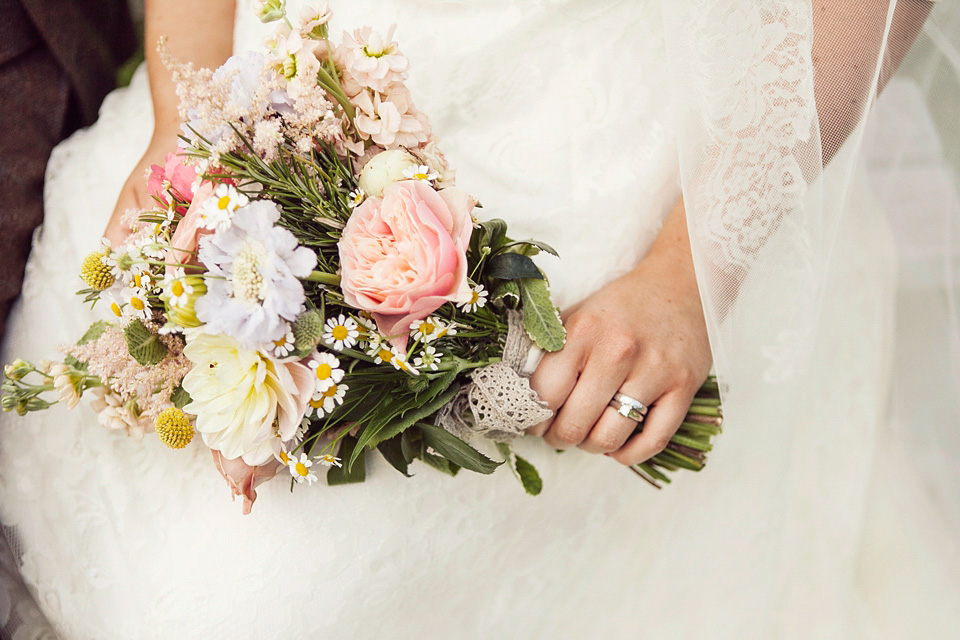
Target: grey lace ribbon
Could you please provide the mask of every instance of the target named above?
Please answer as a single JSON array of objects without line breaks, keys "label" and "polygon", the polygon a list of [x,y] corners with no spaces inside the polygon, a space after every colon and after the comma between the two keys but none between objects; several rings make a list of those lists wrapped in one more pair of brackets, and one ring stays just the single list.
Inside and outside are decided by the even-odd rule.
[{"label": "grey lace ribbon", "polygon": [[437,424],[461,438],[467,440],[480,436],[497,441],[508,441],[524,433],[529,428],[551,417],[553,413],[529,386],[529,376],[543,352],[532,342],[524,328],[520,312],[508,311],[508,330],[502,361],[475,369],[470,375],[470,382],[464,385],[456,396],[437,413]]}]

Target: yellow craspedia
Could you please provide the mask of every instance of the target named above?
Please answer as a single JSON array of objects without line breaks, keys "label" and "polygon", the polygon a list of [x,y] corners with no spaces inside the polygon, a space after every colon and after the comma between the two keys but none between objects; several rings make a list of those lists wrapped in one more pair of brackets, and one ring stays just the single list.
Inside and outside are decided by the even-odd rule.
[{"label": "yellow craspedia", "polygon": [[194,428],[183,411],[173,406],[162,411],[155,420],[155,430],[160,440],[169,447],[175,449],[183,448],[189,444],[194,436]]},{"label": "yellow craspedia", "polygon": [[115,278],[111,272],[110,267],[105,263],[104,259],[107,255],[106,251],[95,251],[86,256],[81,265],[81,278],[89,287],[95,290],[102,291],[111,287],[115,283]]}]

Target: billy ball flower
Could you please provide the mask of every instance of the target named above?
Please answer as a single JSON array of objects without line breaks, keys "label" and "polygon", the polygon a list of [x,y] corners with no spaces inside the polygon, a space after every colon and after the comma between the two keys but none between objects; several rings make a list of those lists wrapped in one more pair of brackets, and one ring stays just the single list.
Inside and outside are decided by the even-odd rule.
[{"label": "billy ball flower", "polygon": [[83,261],[81,267],[81,278],[91,289],[102,291],[111,287],[115,283],[116,279],[105,259],[109,254],[109,250],[98,250],[87,255]]},{"label": "billy ball flower", "polygon": [[170,407],[160,412],[155,421],[154,428],[161,442],[172,449],[179,449],[185,447],[192,441],[195,431],[189,419],[183,411],[175,407]]},{"label": "billy ball flower", "polygon": [[359,331],[357,321],[351,317],[341,314],[337,317],[328,319],[325,325],[325,329],[322,338],[324,343],[339,351],[344,349],[353,347],[357,342],[359,338]]},{"label": "billy ball flower", "polygon": [[344,376],[344,371],[340,368],[340,363],[338,358],[332,354],[327,352],[315,352],[312,356],[308,364],[314,375],[315,379],[315,387],[317,392],[321,392],[325,391],[342,380]]}]

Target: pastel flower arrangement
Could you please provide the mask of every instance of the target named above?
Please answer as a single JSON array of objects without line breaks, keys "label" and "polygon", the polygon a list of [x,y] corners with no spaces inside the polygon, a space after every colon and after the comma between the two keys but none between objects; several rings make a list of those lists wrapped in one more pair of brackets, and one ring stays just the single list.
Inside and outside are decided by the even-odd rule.
[{"label": "pastel flower arrangement", "polygon": [[[502,221],[476,219],[477,200],[459,189],[425,115],[417,110],[403,81],[410,65],[390,32],[383,37],[366,26],[331,42],[328,6],[310,7],[294,22],[279,0],[262,0],[255,8],[262,21],[277,23],[264,52],[238,53],[215,71],[173,61],[160,40],[159,51],[175,77],[184,126],[181,147],[151,169],[147,186],[156,206],[129,215],[131,234],[121,246],[100,245],[81,265],[85,300],[103,302],[110,320],[95,323],[76,345],[63,346],[64,362],[31,364],[20,360],[6,367],[2,407],[22,414],[54,405],[42,395],[49,390],[72,409],[87,390],[102,425],[140,438],[151,432],[173,449],[201,441],[247,513],[256,497],[256,486],[286,469],[292,485],[313,484],[324,467],[328,485],[363,481],[366,455],[375,450],[404,476],[415,459],[454,476],[461,469],[488,474],[506,462],[531,494],[542,486],[534,468],[501,441],[495,444],[504,461],[493,460],[438,418],[456,406],[458,425],[477,421],[464,397],[473,372],[502,361],[514,313],[525,339],[547,351],[563,348],[564,331],[543,274],[530,257],[552,249],[540,242],[511,240]],[[707,388],[685,461],[701,466],[711,435],[719,431],[719,408]]]}]

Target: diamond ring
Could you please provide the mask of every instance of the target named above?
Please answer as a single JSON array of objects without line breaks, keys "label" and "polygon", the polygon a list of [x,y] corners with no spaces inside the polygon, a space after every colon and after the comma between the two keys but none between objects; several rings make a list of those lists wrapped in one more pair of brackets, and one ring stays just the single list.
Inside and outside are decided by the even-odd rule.
[{"label": "diamond ring", "polygon": [[609,406],[617,410],[619,414],[632,420],[639,422],[643,421],[648,411],[648,407],[638,400],[627,395],[619,392],[609,401]]}]

